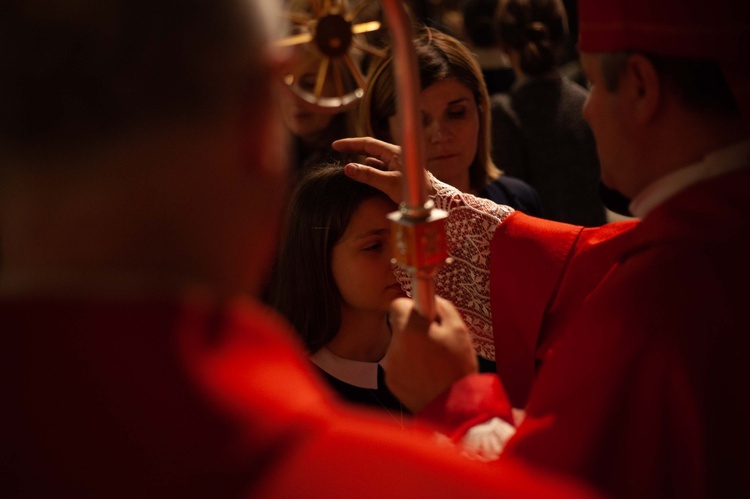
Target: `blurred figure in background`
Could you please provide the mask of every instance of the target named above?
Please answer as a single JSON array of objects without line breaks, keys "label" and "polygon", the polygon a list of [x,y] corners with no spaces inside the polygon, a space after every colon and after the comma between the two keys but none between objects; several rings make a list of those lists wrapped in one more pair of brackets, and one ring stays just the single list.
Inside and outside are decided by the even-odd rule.
[{"label": "blurred figure in background", "polygon": [[588,83],[582,69],[581,68],[577,46],[578,40],[578,19],[577,0],[563,0],[563,2],[568,21],[568,35],[564,43],[565,49],[559,66],[560,72],[576,83],[583,87],[588,87]]},{"label": "blurred figure in background", "polygon": [[592,133],[582,114],[582,108],[588,91],[559,73],[557,67],[567,35],[567,17],[561,0],[501,0],[497,17],[497,26],[503,49],[508,55],[515,70],[517,79],[509,94],[492,96],[493,159],[507,172],[527,182],[539,192],[545,217],[552,220],[587,226],[598,226],[606,222],[604,205],[599,195],[599,162]]},{"label": "blurred figure in background", "polygon": [[515,79],[515,74],[507,55],[501,48],[495,24],[495,15],[497,8],[498,0],[466,0],[463,6],[462,16],[463,22],[462,38],[476,57],[482,71],[487,89],[490,95],[509,91]]},{"label": "blurred figure in background", "polygon": [[[335,140],[354,135],[356,128],[356,111],[338,110],[324,110],[309,103],[291,91],[280,94],[281,113],[283,120],[291,135],[293,152],[292,163],[292,173],[296,176],[301,175],[306,168],[324,162],[343,161],[347,159],[331,148],[330,144]],[[319,70],[322,60],[313,47],[304,46],[296,49],[296,64],[285,77],[291,85],[295,85],[304,91],[314,95],[319,76]],[[320,95],[324,98],[334,96],[333,79],[328,76],[321,87]]]}]

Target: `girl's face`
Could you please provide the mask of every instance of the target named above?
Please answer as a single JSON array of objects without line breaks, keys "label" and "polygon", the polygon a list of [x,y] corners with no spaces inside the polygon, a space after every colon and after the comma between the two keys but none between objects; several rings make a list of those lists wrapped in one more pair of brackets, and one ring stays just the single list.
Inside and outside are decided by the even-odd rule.
[{"label": "girl's face", "polygon": [[391,301],[400,296],[405,296],[393,273],[390,224],[385,215],[395,209],[393,203],[380,197],[374,197],[363,201],[353,214],[348,227],[332,250],[332,274],[343,300],[342,308],[356,311],[384,313],[388,312]]},{"label": "girl's face", "polygon": [[[423,122],[425,155],[427,160],[427,168],[439,179],[449,183],[458,177],[468,175],[468,170],[475,158],[477,153],[480,120],[478,108],[472,91],[465,85],[453,77],[437,82],[424,89],[420,95],[420,106]],[[392,117],[389,124],[396,137],[401,137],[400,124],[396,118]]]}]

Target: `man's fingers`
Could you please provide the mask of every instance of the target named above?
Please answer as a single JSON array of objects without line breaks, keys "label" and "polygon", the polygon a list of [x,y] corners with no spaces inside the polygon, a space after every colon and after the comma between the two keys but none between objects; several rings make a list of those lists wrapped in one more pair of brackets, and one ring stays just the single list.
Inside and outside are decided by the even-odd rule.
[{"label": "man's fingers", "polygon": [[[393,326],[403,329],[409,321],[411,316],[415,315],[422,318],[426,325],[430,323],[429,319],[424,318],[415,310],[413,300],[409,298],[398,298],[392,302],[389,320]],[[444,326],[461,327],[464,325],[463,320],[454,305],[449,301],[440,297],[436,296],[436,303],[437,321]]]},{"label": "man's fingers", "polygon": [[459,312],[451,302],[438,296],[435,297],[436,303],[436,312],[441,324],[450,325],[456,325],[464,323]]},{"label": "man's fingers", "polygon": [[343,153],[368,155],[380,160],[385,164],[389,163],[394,155],[396,156],[400,155],[401,150],[399,146],[375,139],[371,137],[358,137],[354,138],[348,138],[336,140],[332,143],[332,147],[336,150]]},{"label": "man's fingers", "polygon": [[403,333],[404,331],[415,332],[420,332],[426,335],[432,322],[418,313],[414,306],[414,300],[407,298],[398,298],[392,302],[389,318],[392,328],[395,334]]},{"label": "man's fingers", "polygon": [[354,180],[367,184],[381,191],[391,198],[396,204],[400,203],[402,199],[401,176],[400,172],[389,171],[385,171],[369,166],[353,163],[348,163],[344,168],[346,175]]},{"label": "man's fingers", "polygon": [[386,164],[380,160],[376,158],[372,157],[366,157],[364,161],[365,161],[365,165],[370,166],[376,168],[380,170],[386,170],[388,169]]},{"label": "man's fingers", "polygon": [[387,169],[390,171],[402,171],[400,157],[401,156],[395,155],[393,156],[392,156],[387,164]]},{"label": "man's fingers", "polygon": [[476,372],[478,368],[476,356],[474,354],[473,342],[469,331],[459,312],[451,302],[436,296],[436,311],[439,323],[433,330],[433,334],[437,336],[442,337],[444,342],[454,345],[450,348],[463,349],[468,353],[462,357],[464,362],[460,367],[464,374]]},{"label": "man's fingers", "polygon": [[414,308],[414,303],[412,299],[406,298],[396,298],[391,304],[389,316],[389,321],[394,331],[403,331]]},{"label": "man's fingers", "polygon": [[394,334],[399,334],[407,331],[411,333],[418,333],[427,336],[430,328],[435,323],[424,317],[415,309],[413,300],[408,298],[398,298],[392,302],[389,318]]},{"label": "man's fingers", "polygon": [[389,317],[392,327],[393,335],[388,353],[388,366],[386,370],[386,384],[405,406],[414,412],[421,410],[428,403],[462,377],[477,372],[477,363],[476,356],[465,326],[458,317],[458,323],[454,324],[454,316],[457,312],[451,304],[444,300],[438,300],[439,311],[444,317],[440,324],[425,318],[417,312],[411,299],[400,298],[392,302]]}]

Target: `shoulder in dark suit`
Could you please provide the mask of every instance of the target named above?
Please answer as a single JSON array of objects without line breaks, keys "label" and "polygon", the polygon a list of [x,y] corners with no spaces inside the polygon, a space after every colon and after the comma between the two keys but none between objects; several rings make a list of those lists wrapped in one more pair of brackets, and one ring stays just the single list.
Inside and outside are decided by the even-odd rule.
[{"label": "shoulder in dark suit", "polygon": [[535,189],[525,182],[519,179],[503,174],[496,179],[489,182],[485,186],[478,194],[481,197],[489,199],[499,204],[507,205],[532,216],[543,217],[543,210],[539,195]]},{"label": "shoulder in dark suit", "polygon": [[547,219],[588,226],[596,226],[605,223],[605,210],[599,195],[599,162],[593,135],[582,114],[582,108],[587,95],[587,90],[554,71],[542,77],[528,79],[507,94],[496,94],[491,97],[493,159],[500,169],[526,182],[537,190]]}]

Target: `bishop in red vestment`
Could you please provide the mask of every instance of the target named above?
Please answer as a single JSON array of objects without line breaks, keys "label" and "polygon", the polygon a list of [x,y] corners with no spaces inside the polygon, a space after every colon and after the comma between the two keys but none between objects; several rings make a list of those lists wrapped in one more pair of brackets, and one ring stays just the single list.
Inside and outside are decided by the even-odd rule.
[{"label": "bishop in red vestment", "polygon": [[[501,218],[489,241],[489,281],[494,351],[499,377],[513,405],[525,408],[525,416],[507,443],[501,459],[515,457],[587,480],[617,497],[700,497],[750,493],[748,447],[750,440],[743,360],[750,354],[746,306],[750,276],[747,193],[750,186],[750,100],[748,96],[748,69],[741,52],[750,37],[748,4],[728,1],[711,2],[579,1],[581,63],[593,86],[583,111],[596,136],[604,181],[633,200],[630,209],[641,221],[620,223],[592,229],[555,224],[515,213]],[[429,420],[448,422],[460,440],[466,421],[478,422],[493,417],[485,374],[459,378],[433,401],[419,393],[435,393],[437,384],[418,384],[420,366],[428,365],[428,348],[401,348],[399,335],[394,336],[392,366],[389,383],[398,397]],[[365,167],[349,167],[352,176],[389,190],[387,177]],[[445,325],[433,323],[424,342],[450,347]],[[382,145],[354,140],[339,147],[361,149],[374,156]],[[407,300],[394,303],[394,322],[405,321],[412,309]],[[385,146],[383,160],[399,151]],[[450,285],[437,288],[451,298]]]}]

